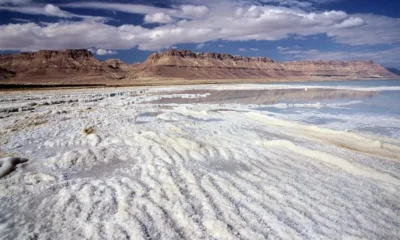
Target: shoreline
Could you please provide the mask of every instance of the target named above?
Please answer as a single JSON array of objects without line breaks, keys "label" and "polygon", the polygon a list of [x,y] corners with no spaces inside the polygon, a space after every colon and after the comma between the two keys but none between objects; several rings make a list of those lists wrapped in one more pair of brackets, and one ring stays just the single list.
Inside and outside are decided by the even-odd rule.
[{"label": "shoreline", "polygon": [[219,85],[230,84],[266,84],[299,83],[303,82],[305,83],[316,82],[314,83],[322,82],[339,81],[337,82],[358,81],[385,81],[394,80],[392,81],[400,80],[400,78],[396,79],[380,78],[352,79],[342,79],[338,78],[326,79],[299,79],[292,80],[294,79],[274,80],[269,79],[267,80],[256,81],[253,79],[233,79],[229,80],[221,79],[192,80],[188,79],[171,79],[149,80],[131,83],[124,82],[116,83],[117,82],[105,83],[102,82],[98,83],[68,84],[70,83],[62,84],[40,83],[0,83],[0,92],[20,91],[41,90],[79,89],[102,88],[112,88],[135,87],[146,87],[169,86],[179,86],[202,85],[210,85],[215,84]]}]

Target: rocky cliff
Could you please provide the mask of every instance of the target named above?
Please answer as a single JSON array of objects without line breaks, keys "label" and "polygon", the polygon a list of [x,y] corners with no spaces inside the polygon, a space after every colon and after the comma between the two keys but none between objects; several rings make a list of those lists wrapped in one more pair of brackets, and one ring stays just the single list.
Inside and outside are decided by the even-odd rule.
[{"label": "rocky cliff", "polygon": [[151,77],[155,76],[162,77],[193,79],[229,79],[233,78],[237,79],[242,78],[259,78],[271,76],[277,76],[282,75],[283,68],[281,64],[265,57],[252,57],[234,56],[229,54],[209,53],[196,53],[185,50],[170,50],[163,53],[156,53],[149,56],[149,58],[135,69],[137,74],[141,76]]},{"label": "rocky cliff", "polygon": [[[77,83],[94,84],[101,83],[120,84],[122,79],[125,84],[134,84],[139,81],[145,85],[147,80],[156,79],[207,80],[224,79],[226,83],[235,79],[235,83],[245,78],[248,82],[263,81],[280,81],[341,79],[345,80],[356,79],[376,79],[399,78],[399,77],[381,66],[369,61],[344,62],[338,61],[302,61],[281,63],[265,57],[247,57],[216,53],[196,53],[186,50],[171,50],[161,53],[155,53],[149,56],[145,62],[138,64],[127,64],[118,59],[111,59],[104,61],[97,60],[90,51],[77,49],[78,50],[64,50],[60,51],[46,50],[36,52],[0,55],[0,78],[4,81],[22,83],[45,83],[49,84],[64,83]],[[118,79],[118,83],[112,82]]]},{"label": "rocky cliff", "polygon": [[290,79],[294,78],[303,79],[323,79],[328,78],[341,79],[394,78],[396,76],[381,66],[369,61],[344,62],[338,61],[303,61],[282,63],[263,57],[253,57],[233,56],[228,54],[210,53],[196,53],[185,50],[177,50],[173,49],[162,53],[157,53],[150,55],[146,61],[138,66],[135,70],[140,76],[155,77],[183,78],[190,79]]},{"label": "rocky cliff", "polygon": [[83,49],[60,50],[62,51],[48,50],[44,50],[36,52],[0,55],[0,67],[16,73],[16,79],[30,79],[40,81],[43,79],[80,79],[96,77],[99,78],[105,77],[117,74],[122,71],[118,68],[113,68],[106,63],[98,60],[94,57],[90,51]]},{"label": "rocky cliff", "polygon": [[395,77],[393,73],[389,72],[388,70],[381,66],[370,61],[354,61],[350,62],[336,61],[300,61],[296,62],[288,62],[283,64],[285,70],[299,75],[311,76],[320,77],[338,77],[354,79],[371,78],[390,78]]},{"label": "rocky cliff", "polygon": [[15,77],[16,73],[15,75],[15,72],[7,70],[7,69],[0,67],[0,80],[7,79],[11,79],[9,78]]}]

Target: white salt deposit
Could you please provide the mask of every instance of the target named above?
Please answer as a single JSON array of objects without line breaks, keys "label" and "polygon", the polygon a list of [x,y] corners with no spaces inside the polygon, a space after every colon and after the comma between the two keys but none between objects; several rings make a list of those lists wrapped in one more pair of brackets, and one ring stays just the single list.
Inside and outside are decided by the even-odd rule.
[{"label": "white salt deposit", "polygon": [[[0,149],[0,158],[13,157],[26,158],[30,160],[17,165],[0,179],[0,230],[2,239],[363,239],[397,239],[400,234],[398,211],[400,204],[400,154],[399,139],[342,131],[338,129],[309,125],[284,118],[278,113],[254,110],[254,106],[235,104],[149,104],[157,95],[190,98],[202,98],[208,95],[179,95],[171,92],[196,86],[146,89],[109,89],[73,90],[21,93],[8,93],[0,95]],[[238,89],[252,87],[247,85],[218,86]],[[82,130],[93,125],[94,132],[82,134]]]},{"label": "white salt deposit", "polygon": [[3,177],[15,170],[16,166],[17,165],[28,161],[28,159],[15,157],[7,157],[9,158],[0,159],[0,177]]}]

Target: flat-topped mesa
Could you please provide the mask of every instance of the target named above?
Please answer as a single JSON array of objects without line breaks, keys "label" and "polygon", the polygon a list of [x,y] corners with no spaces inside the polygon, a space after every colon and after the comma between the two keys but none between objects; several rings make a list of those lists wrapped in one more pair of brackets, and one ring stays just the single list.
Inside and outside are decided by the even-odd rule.
[{"label": "flat-topped mesa", "polygon": [[37,83],[37,82],[56,83],[80,83],[84,82],[95,83],[126,79],[158,79],[162,78],[171,79],[183,79],[187,80],[196,79],[207,80],[224,79],[237,82],[244,81],[250,82],[269,81],[322,80],[344,80],[400,78],[381,66],[370,61],[355,61],[351,62],[335,61],[302,61],[281,63],[265,57],[257,57],[237,56],[221,53],[197,53],[187,50],[178,50],[174,49],[161,53],[152,54],[145,62],[138,64],[127,64],[118,59],[111,59],[104,61],[97,60],[90,51],[83,49],[69,49],[67,50],[43,50],[35,52],[0,55],[0,78],[2,82],[9,81]]},{"label": "flat-topped mesa", "polygon": [[372,61],[322,61],[305,61],[287,62],[282,64],[286,70],[304,74],[312,76],[326,76],[330,77],[337,76],[347,76],[363,78],[382,78],[386,77],[391,78],[395,78],[396,76],[380,65],[376,64]]},{"label": "flat-topped mesa", "polygon": [[[55,82],[59,83],[70,82],[81,83],[84,81],[101,81],[126,78],[125,71],[122,69],[125,67],[122,62],[115,61],[112,64],[101,61],[95,58],[91,52],[85,49],[69,49],[67,50],[42,50],[34,52],[0,55],[0,67],[16,73],[15,75],[7,74],[8,78],[12,78],[13,81],[42,82]],[[5,74],[1,74],[4,75],[3,79],[6,79]]]},{"label": "flat-topped mesa", "polygon": [[274,62],[273,60],[266,57],[253,57],[239,56],[235,56],[228,54],[214,53],[216,52],[199,53],[193,52],[189,50],[180,50],[172,49],[166,51],[162,53],[155,53],[150,55],[148,59],[154,61],[158,60],[162,58],[175,57],[185,58],[202,59],[204,60],[209,59],[222,60],[220,61],[227,60],[237,61],[252,62]]},{"label": "flat-topped mesa", "polygon": [[75,59],[85,58],[89,59],[94,58],[92,52],[88,50],[84,49],[67,49],[65,50],[58,50],[60,51],[54,50],[41,50],[37,52],[38,57],[42,57],[49,58],[56,56],[63,55],[70,58]]},{"label": "flat-topped mesa", "polygon": [[70,49],[66,50],[42,50],[35,52],[27,52],[12,54],[0,55],[0,67],[2,67],[15,72],[20,76],[43,75],[48,75],[52,73],[63,73],[67,74],[76,73],[96,73],[108,70],[107,64],[96,59],[91,52],[85,49]]},{"label": "flat-topped mesa", "polygon": [[351,66],[358,65],[375,65],[380,66],[372,61],[331,61],[333,60],[328,61],[318,60],[313,61],[307,60],[303,60],[305,61],[293,61],[282,63],[285,65],[321,65],[340,66],[346,66],[353,65]]},{"label": "flat-topped mesa", "polygon": [[0,63],[9,59],[45,59],[47,60],[53,58],[62,56],[67,58],[76,59],[85,59],[83,58],[89,59],[94,58],[92,53],[89,51],[85,49],[69,49],[65,50],[40,50],[36,52],[23,52],[16,54],[10,54],[0,55]]},{"label": "flat-topped mesa", "polygon": [[197,53],[187,50],[180,50],[172,49],[161,53],[156,53],[151,55],[146,61],[135,68],[135,72],[138,76],[155,77],[181,78],[194,79],[289,79],[293,78],[300,79],[335,78],[342,79],[360,79],[383,78],[394,78],[397,77],[381,66],[370,61],[355,61],[351,62],[335,61],[302,61],[281,63],[270,59],[266,57],[257,57],[235,56],[229,54],[213,53]]}]

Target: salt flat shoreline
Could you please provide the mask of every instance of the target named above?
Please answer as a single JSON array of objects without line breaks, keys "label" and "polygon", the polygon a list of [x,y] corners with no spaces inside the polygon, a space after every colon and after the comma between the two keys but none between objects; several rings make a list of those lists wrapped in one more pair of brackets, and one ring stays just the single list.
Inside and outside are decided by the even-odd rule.
[{"label": "salt flat shoreline", "polygon": [[312,79],[308,78],[297,78],[295,79],[268,79],[264,80],[254,79],[233,79],[229,80],[223,79],[196,79],[192,80],[178,79],[143,80],[139,81],[106,81],[102,80],[97,83],[91,83],[83,81],[83,83],[61,83],[57,84],[53,83],[19,82],[0,83],[0,92],[9,91],[15,91],[22,90],[26,91],[35,90],[68,89],[103,88],[115,88],[138,87],[147,87],[170,86],[185,86],[208,85],[228,85],[245,83],[246,84],[266,84],[287,83],[314,82],[341,81],[345,82],[350,81],[358,81],[381,80],[385,81],[390,80],[400,80],[398,79],[382,79],[378,78],[362,79],[354,79],[332,78],[323,79],[319,78]]},{"label": "salt flat shoreline", "polygon": [[[260,110],[263,105],[272,103],[261,93],[261,98],[231,102],[237,91],[272,90],[298,98],[307,95],[303,86],[222,85],[72,89],[61,89],[8,92],[0,96],[0,157],[27,157],[28,162],[19,164],[14,172],[0,179],[0,229],[4,239],[45,238],[80,239],[267,239],[361,238],[392,239],[400,235],[397,212],[400,196],[400,139],[343,130],[349,120],[340,114],[335,128],[302,123],[293,115],[286,115],[276,112]],[[397,87],[357,87],[350,89],[331,86],[319,95],[319,87],[308,87],[307,92],[320,96],[372,96],[381,89],[398,91]],[[397,119],[355,119],[353,124],[370,123],[395,128]],[[340,107],[335,105],[319,105],[315,109]],[[180,104],[170,99],[186,100]],[[315,117],[323,117],[316,110]],[[211,90],[219,91],[220,96]]]}]

